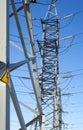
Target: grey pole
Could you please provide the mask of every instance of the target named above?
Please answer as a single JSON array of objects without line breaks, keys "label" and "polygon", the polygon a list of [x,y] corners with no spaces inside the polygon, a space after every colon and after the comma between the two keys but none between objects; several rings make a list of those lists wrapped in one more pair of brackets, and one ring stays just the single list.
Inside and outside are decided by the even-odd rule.
[{"label": "grey pole", "polygon": [[57,111],[57,122],[58,120],[57,124],[58,122],[57,127],[58,125],[57,130],[61,130],[62,122],[62,114],[61,101],[61,90],[58,86],[58,98]]},{"label": "grey pole", "polygon": [[43,114],[41,118],[42,118],[41,121],[41,126],[40,130],[45,130],[45,115]]},{"label": "grey pole", "polygon": [[[0,63],[3,63],[5,64],[5,69],[9,64],[9,13],[8,8],[9,0],[0,0]],[[0,130],[10,130],[10,97],[9,90],[6,84],[0,81]],[[4,68],[2,67],[1,69],[1,65],[3,64],[0,64],[0,71]]]}]

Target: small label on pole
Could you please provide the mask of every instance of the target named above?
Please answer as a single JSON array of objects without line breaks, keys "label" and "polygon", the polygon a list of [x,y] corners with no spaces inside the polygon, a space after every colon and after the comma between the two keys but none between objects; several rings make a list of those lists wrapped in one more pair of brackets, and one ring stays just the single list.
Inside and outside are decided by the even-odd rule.
[{"label": "small label on pole", "polygon": [[8,82],[8,73],[6,71],[1,78],[0,80],[5,83],[7,84]]}]

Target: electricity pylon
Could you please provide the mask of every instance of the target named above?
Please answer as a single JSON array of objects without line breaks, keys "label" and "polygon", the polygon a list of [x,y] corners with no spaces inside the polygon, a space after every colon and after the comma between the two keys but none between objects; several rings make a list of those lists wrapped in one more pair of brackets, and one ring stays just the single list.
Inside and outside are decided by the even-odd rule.
[{"label": "electricity pylon", "polygon": [[38,43],[40,50],[42,60],[42,64],[41,66],[42,70],[40,74],[40,82],[42,97],[42,106],[43,114],[44,112],[46,118],[45,123],[45,129],[47,128],[49,130],[61,130],[61,93],[60,95],[61,91],[60,88],[58,86],[58,79],[59,69],[58,58],[59,40],[59,24],[58,15],[56,7],[56,0],[51,0],[51,4],[49,5],[48,10],[46,14],[45,19],[41,21],[42,25],[43,35],[42,41],[38,42]]},{"label": "electricity pylon", "polygon": [[[1,22],[0,27],[0,64],[0,118],[0,129],[3,130],[10,130],[10,94],[14,105],[20,125],[21,128],[19,129],[26,130],[27,128],[27,127],[37,120],[37,121],[41,122],[42,111],[41,106],[41,97],[39,85],[38,81],[38,77],[36,61],[35,57],[34,46],[34,41],[33,37],[32,26],[31,22],[32,22],[30,11],[30,6],[29,8],[30,3],[29,1],[23,0],[22,2],[22,6],[17,8],[14,0],[11,0],[12,9],[12,13],[10,15],[9,12],[9,1],[7,0],[1,0],[0,9],[0,17],[1,15],[2,19],[0,19]],[[26,63],[28,69],[32,84],[34,90],[35,96],[37,103],[37,111],[38,109],[37,116],[29,122],[25,124],[24,118],[20,108],[19,102],[16,94],[12,80],[10,74],[10,72],[18,68]],[[10,64],[9,61],[10,58],[9,55],[9,18],[14,17],[15,19],[18,31],[22,46],[22,49],[24,53],[25,59],[25,60],[15,63]],[[21,27],[19,22],[20,22],[19,18],[17,13],[22,9],[25,15],[25,19],[27,24],[27,29],[29,33],[30,41],[31,53],[31,57],[29,57],[29,56],[26,49],[25,43],[22,32]],[[29,60],[32,59],[32,68],[31,68]],[[35,113],[35,110],[32,110],[29,106],[28,108]],[[33,69],[33,73],[32,75],[32,71]],[[40,128],[42,126],[41,124]],[[36,1],[31,1],[34,2]],[[34,79],[33,77],[34,75]]]},{"label": "electricity pylon", "polygon": [[[11,0],[12,9],[12,13],[10,15],[9,12],[9,1],[7,0],[1,0],[0,9],[0,16],[2,16],[0,27],[0,118],[0,129],[3,130],[10,130],[10,108],[9,110],[10,104],[10,95],[16,111],[20,126],[19,130],[27,130],[27,127],[33,124],[35,124],[34,129],[44,130],[48,129],[49,130],[61,130],[61,91],[59,87],[58,86],[58,77],[59,71],[58,58],[59,38],[59,23],[58,16],[56,8],[56,0],[51,0],[51,4],[49,6],[45,19],[40,22],[42,22],[43,36],[42,42],[38,42],[40,47],[41,47],[42,70],[40,74],[40,80],[38,77],[37,64],[35,56],[34,40],[32,28],[32,20],[30,10],[30,1],[28,0],[22,0],[22,6],[20,7],[15,5],[15,0]],[[24,64],[26,64],[29,72],[30,77],[34,92],[35,97],[37,104],[37,111],[36,111],[22,103],[21,104],[26,107],[36,115],[30,122],[25,123],[23,115],[21,111],[19,103],[14,87],[12,79],[10,73]],[[18,62],[10,64],[9,59],[9,30],[9,17],[14,17],[16,24],[23,51],[25,58],[25,60]],[[28,31],[30,43],[30,56],[27,52],[23,35],[18,14],[19,10],[20,12],[22,9],[23,12],[25,17],[26,25]],[[36,1],[32,0],[33,4]],[[31,59],[32,63],[31,65],[30,61]]]}]

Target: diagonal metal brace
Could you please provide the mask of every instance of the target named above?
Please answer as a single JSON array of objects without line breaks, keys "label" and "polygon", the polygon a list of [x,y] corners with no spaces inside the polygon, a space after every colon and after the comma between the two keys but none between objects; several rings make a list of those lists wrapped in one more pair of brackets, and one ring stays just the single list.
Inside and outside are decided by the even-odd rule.
[{"label": "diagonal metal brace", "polygon": [[[26,128],[27,127],[37,120],[38,119],[42,118],[41,117],[41,115],[38,116],[26,124]],[[22,130],[22,128],[18,129],[21,130]]]}]

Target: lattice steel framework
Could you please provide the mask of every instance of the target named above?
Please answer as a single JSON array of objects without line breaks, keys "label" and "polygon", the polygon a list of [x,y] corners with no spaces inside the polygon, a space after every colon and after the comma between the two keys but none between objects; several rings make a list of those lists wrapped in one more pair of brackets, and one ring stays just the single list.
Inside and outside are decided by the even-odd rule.
[{"label": "lattice steel framework", "polygon": [[[10,3],[12,7],[11,11],[13,12],[9,13],[9,0],[1,0],[0,12],[3,12],[3,14],[1,14],[2,18],[0,21],[1,21],[2,25],[0,25],[1,30],[0,31],[1,40],[0,49],[0,86],[1,86],[0,91],[0,103],[3,102],[0,106],[0,116],[1,114],[0,123],[0,129],[3,130],[10,130],[10,108],[9,110],[10,104],[10,96],[11,96],[14,107],[20,124],[20,126],[19,130],[27,130],[27,127],[31,125],[36,121],[40,123],[39,128],[42,130],[42,126],[41,122],[42,118],[41,99],[41,95],[40,90],[38,76],[36,60],[35,56],[34,47],[34,41],[32,29],[32,20],[30,10],[30,1],[28,0],[22,0],[21,2],[21,6],[16,6],[15,4],[15,0],[10,0]],[[36,113],[36,117],[35,117],[29,122],[25,124],[25,122],[22,111],[21,112],[20,106],[15,89],[15,87],[12,80],[11,75],[10,73],[14,70],[18,68],[26,63],[28,69],[32,85],[34,90],[34,94],[36,99],[37,105],[37,111],[34,110],[27,106],[27,108],[35,113]],[[9,60],[10,57],[9,54],[9,17],[12,18],[10,17],[14,16],[15,21],[22,47],[22,50],[24,54],[25,60],[18,62],[14,63],[10,63]],[[22,26],[20,24],[20,20],[18,16],[18,12],[21,11],[23,11],[25,17],[26,25],[29,34],[30,42],[30,48],[31,53],[28,53],[26,47],[24,39],[22,30]],[[32,64],[30,64],[30,59],[32,59]],[[34,2],[36,1],[32,0],[32,2]],[[33,70],[33,74],[32,72]]]},{"label": "lattice steel framework", "polygon": [[61,96],[60,87],[59,89],[57,84],[58,80],[59,68],[58,62],[58,58],[59,40],[59,23],[58,16],[56,8],[56,0],[51,0],[51,4],[50,4],[46,15],[44,20],[40,21],[42,22],[43,34],[43,39],[40,43],[39,41],[38,43],[41,48],[42,66],[42,71],[40,75],[40,81],[42,97],[42,105],[43,113],[44,113],[46,118],[45,125],[45,129],[52,130],[61,130]]},{"label": "lattice steel framework", "polygon": [[[4,33],[3,37],[1,39],[0,51],[1,55],[0,60],[0,87],[1,85],[0,92],[1,98],[3,98],[4,96],[3,104],[0,105],[1,110],[0,113],[2,117],[0,121],[1,123],[1,129],[6,130],[10,130],[10,120],[9,118],[10,112],[9,108],[10,104],[10,96],[11,96],[14,106],[20,125],[20,126],[19,130],[27,130],[27,127],[34,124],[34,127],[30,129],[39,130],[61,130],[61,91],[57,84],[59,71],[58,66],[58,58],[59,38],[59,22],[56,7],[56,0],[51,0],[51,4],[49,6],[48,11],[44,20],[41,21],[42,25],[43,33],[43,40],[40,42],[38,42],[41,48],[42,69],[41,73],[40,74],[40,80],[38,76],[36,57],[35,56],[34,40],[32,28],[32,20],[30,10],[30,1],[28,0],[22,0],[22,4],[19,7],[15,5],[15,0],[9,0],[11,1],[12,9],[12,13],[9,14],[9,1],[1,0],[2,5],[0,6],[1,8],[1,12],[4,12],[4,20],[0,21],[3,23],[0,27],[1,28],[0,33],[1,36],[3,34],[3,30],[4,28]],[[29,74],[33,88],[35,97],[37,104],[37,111],[36,111],[28,106],[26,107],[30,110],[36,115],[32,120],[27,123],[26,123],[24,119],[23,114],[21,111],[20,106],[11,76],[11,72],[25,64],[26,64],[27,68],[28,68]],[[13,15],[15,20],[18,32],[19,38],[21,42],[22,48],[22,50],[24,54],[25,60],[19,62],[13,63],[9,63],[9,25],[9,17],[11,18]],[[22,30],[22,26],[21,26],[18,14],[19,11],[23,11],[24,17],[25,17],[26,25],[28,32],[30,43],[30,53],[27,53],[27,50]],[[4,52],[1,52],[1,51],[3,47]],[[33,4],[36,1],[32,0]],[[26,106],[25,104],[21,103],[22,105]],[[2,124],[3,120],[5,122]],[[30,60],[32,61],[30,64]],[[5,116],[4,118],[4,114],[5,112]],[[2,40],[5,39],[4,41]]]}]

